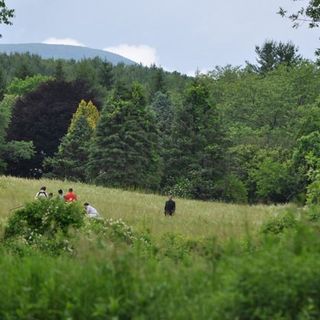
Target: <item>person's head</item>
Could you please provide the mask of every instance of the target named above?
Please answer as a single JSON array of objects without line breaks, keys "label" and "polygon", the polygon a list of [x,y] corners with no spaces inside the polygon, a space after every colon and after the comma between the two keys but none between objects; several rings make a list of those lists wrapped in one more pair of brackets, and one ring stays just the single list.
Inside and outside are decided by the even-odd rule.
[{"label": "person's head", "polygon": [[58,192],[59,195],[62,195],[63,194],[63,190],[61,189],[59,189]]},{"label": "person's head", "polygon": [[87,201],[85,204],[84,202],[84,207],[90,206],[89,205],[89,203]]},{"label": "person's head", "polygon": [[43,186],[39,189],[42,191],[46,191],[46,188],[47,187]]},{"label": "person's head", "polygon": [[69,190],[69,192],[73,192],[73,188],[69,188],[68,192]]},{"label": "person's head", "polygon": [[173,199],[173,195],[170,194],[169,196],[169,200],[172,200]]}]

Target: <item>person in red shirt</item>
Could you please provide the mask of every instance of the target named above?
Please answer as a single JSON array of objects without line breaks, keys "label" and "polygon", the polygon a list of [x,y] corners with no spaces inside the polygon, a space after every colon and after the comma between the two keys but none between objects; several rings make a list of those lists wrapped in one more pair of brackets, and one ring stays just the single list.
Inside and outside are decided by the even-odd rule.
[{"label": "person in red shirt", "polygon": [[69,188],[68,192],[64,195],[64,198],[65,202],[70,202],[77,201],[77,195],[74,193],[72,188]]}]

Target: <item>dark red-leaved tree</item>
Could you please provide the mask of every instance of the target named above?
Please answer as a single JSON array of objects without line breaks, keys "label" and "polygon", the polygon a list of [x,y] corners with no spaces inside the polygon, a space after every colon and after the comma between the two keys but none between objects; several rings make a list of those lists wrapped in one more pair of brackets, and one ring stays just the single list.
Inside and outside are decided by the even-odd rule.
[{"label": "dark red-leaved tree", "polygon": [[21,176],[37,176],[41,175],[42,169],[42,162],[45,157],[51,156],[56,152],[62,138],[66,133],[72,117],[82,99],[87,101],[91,100],[96,106],[100,105],[97,95],[85,82],[81,81],[68,82],[52,80],[39,86],[36,90],[29,93],[20,98],[13,107],[13,111],[11,123],[8,132],[8,140],[14,140],[33,141],[36,151],[36,155],[32,160],[17,164],[9,165],[10,174]]}]

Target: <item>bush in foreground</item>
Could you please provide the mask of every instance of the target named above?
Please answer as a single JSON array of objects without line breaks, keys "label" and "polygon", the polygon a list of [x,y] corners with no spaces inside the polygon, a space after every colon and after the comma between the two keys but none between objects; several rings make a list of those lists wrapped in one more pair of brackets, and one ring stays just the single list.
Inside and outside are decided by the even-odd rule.
[{"label": "bush in foreground", "polygon": [[13,248],[15,246],[19,247],[24,244],[36,246],[39,249],[47,251],[58,251],[62,249],[70,249],[68,240],[72,230],[80,228],[84,222],[84,212],[82,207],[77,203],[66,203],[58,199],[44,199],[34,201],[26,204],[22,209],[15,211],[9,219],[6,227],[4,237],[5,242]]}]

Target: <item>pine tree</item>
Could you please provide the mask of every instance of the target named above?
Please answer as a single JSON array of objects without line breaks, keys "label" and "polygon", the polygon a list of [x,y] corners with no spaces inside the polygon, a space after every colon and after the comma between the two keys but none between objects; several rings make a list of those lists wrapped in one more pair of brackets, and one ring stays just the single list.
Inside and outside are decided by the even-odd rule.
[{"label": "pine tree", "polygon": [[177,112],[173,126],[170,154],[165,165],[165,171],[166,175],[165,179],[166,183],[173,183],[183,179],[187,179],[193,183],[192,197],[207,199],[212,197],[214,181],[222,176],[224,171],[224,149],[225,137],[217,110],[210,102],[208,89],[201,79],[196,79],[191,87],[187,90],[183,105]]},{"label": "pine tree", "polygon": [[162,68],[159,68],[155,66],[151,68],[152,72],[153,72],[152,75],[150,87],[150,93],[152,99],[156,93],[159,92],[166,92],[166,86],[164,72]]},{"label": "pine tree", "polygon": [[174,113],[173,106],[168,95],[161,92],[157,92],[151,106],[155,114],[157,126],[159,134],[159,153],[162,159],[167,159],[170,153],[170,148],[171,146],[170,141],[172,130],[172,126],[174,117]]},{"label": "pine tree", "polygon": [[173,108],[172,104],[168,95],[161,92],[157,92],[152,103],[152,108],[155,112],[159,130],[160,130],[161,134],[167,134],[172,131],[171,130],[172,123],[174,114],[173,113]]},{"label": "pine tree", "polygon": [[15,77],[20,78],[18,79],[23,79],[23,80],[27,78],[27,77],[31,77],[33,74],[30,67],[24,62],[22,62],[18,67],[15,73]]},{"label": "pine tree", "polygon": [[101,66],[99,72],[99,80],[102,85],[103,86],[107,89],[110,90],[112,87],[114,81],[113,77],[113,68],[111,63],[104,61]]},{"label": "pine tree", "polygon": [[106,106],[103,110],[97,127],[90,154],[89,169],[89,175],[93,181],[99,184],[117,187],[128,187],[153,189],[157,189],[160,179],[160,173],[159,169],[160,162],[158,152],[158,138],[155,119],[153,112],[146,105],[146,101],[145,96],[140,85],[133,85],[131,92],[131,98],[128,100],[114,100],[111,108]]},{"label": "pine tree", "polygon": [[57,81],[64,81],[66,77],[63,66],[63,64],[62,60],[58,60],[56,65],[55,70],[54,76]]}]

